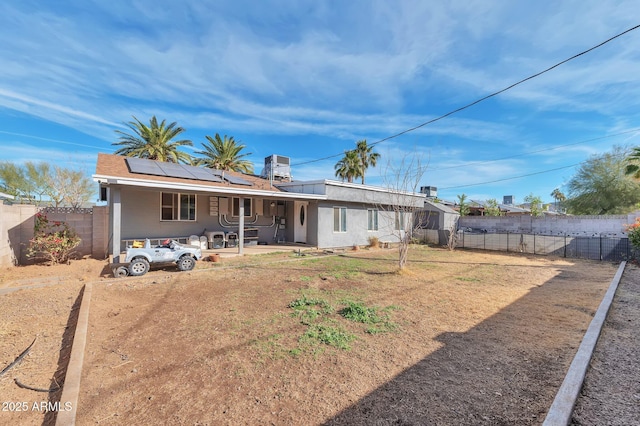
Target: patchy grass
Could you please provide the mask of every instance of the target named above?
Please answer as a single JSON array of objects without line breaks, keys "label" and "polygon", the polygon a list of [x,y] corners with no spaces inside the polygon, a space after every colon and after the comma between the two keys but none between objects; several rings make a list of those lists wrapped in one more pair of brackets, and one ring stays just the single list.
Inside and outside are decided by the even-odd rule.
[{"label": "patchy grass", "polygon": [[[97,423],[116,413],[121,424],[149,424],[160,419],[179,424],[295,424],[301,422],[316,424],[426,423],[451,424],[486,423],[537,424],[556,392],[549,383],[560,383],[591,316],[585,312],[595,310],[616,269],[601,263],[458,250],[453,252],[413,246],[406,272],[397,273],[397,250],[364,250],[339,256],[305,257],[258,263],[263,259],[243,258],[253,265],[249,268],[177,273],[159,284],[122,286],[116,279],[93,289],[91,312],[92,337],[88,342],[83,383],[78,422],[84,424]],[[6,393],[14,383],[4,380],[0,386],[7,399],[21,400],[29,395]],[[109,350],[113,346],[133,361],[121,368],[122,360]],[[50,371],[40,377],[31,383],[48,383]],[[29,309],[23,325],[38,317]],[[356,321],[338,313],[348,307]],[[429,406],[428,420],[419,408]],[[13,353],[6,343],[0,353]],[[118,317],[108,315],[118,305]]]}]

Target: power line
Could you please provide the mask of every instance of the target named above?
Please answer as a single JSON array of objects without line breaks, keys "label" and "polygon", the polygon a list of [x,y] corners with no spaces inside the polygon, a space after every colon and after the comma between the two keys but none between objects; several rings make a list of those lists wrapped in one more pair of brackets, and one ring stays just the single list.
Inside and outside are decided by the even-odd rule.
[{"label": "power line", "polygon": [[553,147],[521,153],[489,160],[466,162],[463,164],[452,166],[443,167],[435,169],[431,169],[428,171],[437,171],[465,167],[472,165],[482,164],[505,160],[514,158],[521,157],[562,148],[609,138],[635,132],[639,132],[640,128],[636,128],[630,130],[595,138],[567,144],[553,146]]},{"label": "power line", "polygon": [[[590,160],[586,160],[575,164],[549,169],[513,177],[503,178],[495,180],[470,184],[461,185],[453,186],[449,187],[439,188],[441,190],[445,190],[462,188],[466,187],[483,185],[517,179],[551,172],[574,167],[579,166],[585,163]],[[625,153],[617,155],[607,154],[614,158],[626,158],[626,154]]]},{"label": "power line", "polygon": [[442,188],[439,188],[439,190],[445,190],[462,188],[467,187],[476,186],[505,181],[518,179],[531,176],[542,174],[550,172],[569,168],[577,166],[583,164],[582,163],[578,163],[566,166],[540,171],[518,176],[506,178],[499,179],[491,181],[481,182],[477,183],[454,186]]},{"label": "power line", "polygon": [[[494,92],[468,104],[451,111],[445,114],[393,135],[371,143],[369,146],[373,146],[378,144],[398,137],[405,134],[409,133],[471,107],[481,102],[498,95],[515,87],[527,81],[535,78],[585,54],[590,52],[636,29],[640,28],[640,25],[636,25],[590,48],[572,56],[545,69],[508,86],[498,91]],[[344,153],[342,153],[294,164],[290,166],[299,166],[329,159],[341,156]]]}]

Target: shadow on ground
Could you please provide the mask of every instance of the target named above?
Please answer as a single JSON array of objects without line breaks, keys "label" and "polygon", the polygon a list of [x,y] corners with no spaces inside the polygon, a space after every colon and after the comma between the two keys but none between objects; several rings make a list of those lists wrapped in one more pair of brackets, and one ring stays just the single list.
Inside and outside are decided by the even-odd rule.
[{"label": "shadow on ground", "polygon": [[[325,423],[329,425],[361,425],[502,424],[540,424],[544,419],[602,296],[594,296],[592,287],[590,299],[575,296],[581,290],[579,281],[567,279],[571,271],[566,270],[486,320],[464,333],[442,333],[436,339],[444,345],[439,349]],[[533,323],[547,326],[532,328],[528,326]]]}]

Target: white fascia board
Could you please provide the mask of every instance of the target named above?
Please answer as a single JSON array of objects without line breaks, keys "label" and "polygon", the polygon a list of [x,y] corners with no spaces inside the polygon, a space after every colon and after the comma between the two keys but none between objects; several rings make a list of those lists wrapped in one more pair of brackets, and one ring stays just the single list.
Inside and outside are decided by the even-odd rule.
[{"label": "white fascia board", "polygon": [[334,186],[379,192],[388,193],[394,193],[413,196],[426,199],[426,194],[406,191],[400,191],[379,186],[365,185],[355,183],[351,183],[332,180],[316,180],[312,181],[308,181],[278,182],[277,187],[283,187],[301,185],[309,185],[322,184],[330,186]]},{"label": "white fascia board", "polygon": [[13,200],[14,198],[14,196],[0,192],[0,198],[4,198],[6,199]]},{"label": "white fascia board", "polygon": [[125,178],[102,175],[92,175],[93,180],[99,183],[103,183],[109,185],[118,185],[134,187],[153,188],[183,192],[202,192],[267,197],[315,200],[324,200],[328,197],[324,195],[297,193],[290,193],[277,191],[240,189],[235,187],[216,187],[205,185],[191,184],[172,182],[163,182],[150,180]]}]

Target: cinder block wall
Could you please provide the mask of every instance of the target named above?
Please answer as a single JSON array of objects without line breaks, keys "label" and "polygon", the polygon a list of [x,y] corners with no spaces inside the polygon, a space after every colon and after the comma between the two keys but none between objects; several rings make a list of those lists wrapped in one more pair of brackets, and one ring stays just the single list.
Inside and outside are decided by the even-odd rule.
[{"label": "cinder block wall", "polygon": [[37,210],[35,206],[31,205],[8,205],[0,204],[0,266],[9,266],[18,264],[26,259],[26,251],[29,241],[33,236],[34,216]]},{"label": "cinder block wall", "polygon": [[597,216],[556,216],[532,217],[528,215],[495,217],[485,216],[462,216],[459,220],[459,228],[485,229],[490,232],[528,233],[548,235],[585,235],[589,236],[602,234],[617,235],[625,235],[626,225],[635,223],[636,217],[640,217],[640,211],[625,215]]},{"label": "cinder block wall", "polygon": [[108,206],[97,206],[93,207],[92,224],[92,243],[91,256],[96,259],[106,259],[108,256],[108,246],[109,242],[108,227]]},{"label": "cinder block wall", "polygon": [[[37,206],[29,205],[0,205],[0,266],[7,266],[19,264],[27,264],[31,261],[25,256],[29,241],[33,236],[34,226],[34,217],[38,210]],[[108,236],[108,208],[100,206],[92,209],[83,209],[77,212],[70,209],[48,210],[44,211],[50,222],[58,221],[65,222],[78,233],[82,241],[80,245],[76,250],[79,256],[89,255],[98,259],[103,259],[107,256]]]}]

